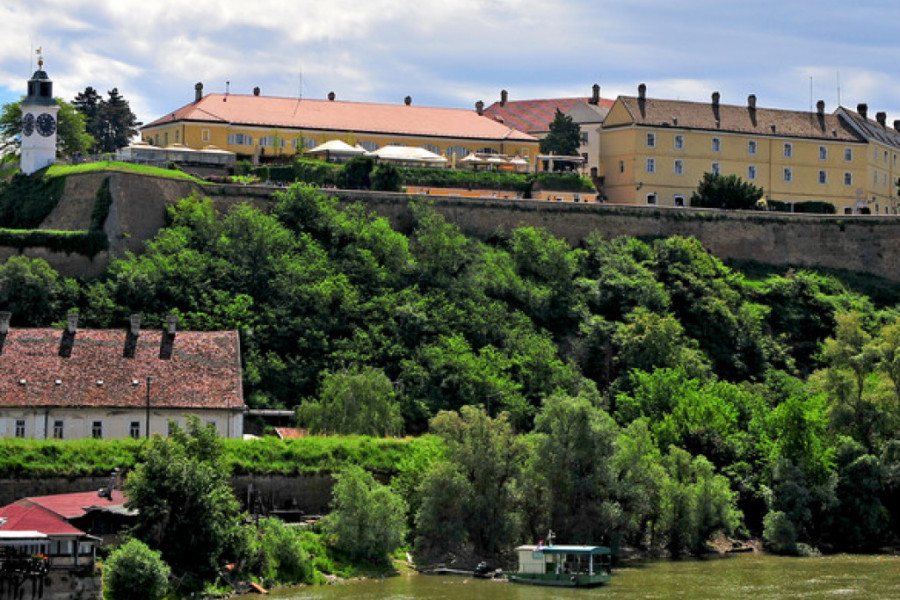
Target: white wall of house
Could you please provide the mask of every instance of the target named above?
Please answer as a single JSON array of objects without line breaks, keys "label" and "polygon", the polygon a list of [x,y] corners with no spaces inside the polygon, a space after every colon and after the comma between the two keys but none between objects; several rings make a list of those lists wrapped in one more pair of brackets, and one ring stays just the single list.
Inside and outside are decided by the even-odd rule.
[{"label": "white wall of house", "polygon": [[[104,439],[120,439],[130,437],[142,438],[146,436],[147,409],[73,408],[15,408],[0,408],[0,438],[52,439],[57,438],[71,440],[98,437]],[[170,419],[183,427],[190,416],[196,416],[201,422],[215,424],[220,436],[238,438],[243,435],[243,413],[239,411],[151,408],[150,415],[150,435],[168,436]]]}]

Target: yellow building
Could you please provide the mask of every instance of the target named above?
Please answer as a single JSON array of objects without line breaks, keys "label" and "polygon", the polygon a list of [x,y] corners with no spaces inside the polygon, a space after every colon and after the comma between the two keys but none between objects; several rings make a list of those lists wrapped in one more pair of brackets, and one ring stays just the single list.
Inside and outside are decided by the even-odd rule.
[{"label": "yellow building", "polygon": [[653,99],[646,96],[646,86],[640,85],[637,97],[618,97],[598,132],[600,165],[598,174],[602,183],[601,195],[611,202],[671,206],[686,206],[705,172],[733,175],[764,189],[765,199],[790,203],[821,201],[832,203],[840,214],[860,212],[868,205],[867,198],[892,193],[890,187],[882,185],[885,170],[880,162],[877,190],[872,189],[874,153],[868,140],[842,113],[826,114],[820,101],[815,112],[793,111],[758,108],[752,94],[744,106],[720,104],[720,95],[714,92],[710,103],[703,103]]},{"label": "yellow building", "polygon": [[898,178],[900,174],[898,159],[900,152],[900,120],[894,121],[893,128],[887,127],[885,112],[877,112],[875,121],[868,119],[868,108],[866,104],[859,104],[855,112],[841,106],[835,113],[869,143],[865,154],[866,172],[864,178],[856,191],[861,206],[867,206],[873,214],[898,214]]},{"label": "yellow building", "polygon": [[202,84],[196,84],[195,101],[144,126],[141,131],[143,140],[154,145],[164,147],[180,143],[196,150],[212,146],[231,151],[245,158],[289,156],[336,138],[372,151],[387,145],[418,146],[447,157],[452,162],[473,152],[522,157],[530,163],[537,154],[538,139],[471,110],[413,106],[410,98],[398,105],[336,101],[331,93],[328,100],[269,97],[260,95],[257,87],[252,95],[226,94],[202,94]]}]

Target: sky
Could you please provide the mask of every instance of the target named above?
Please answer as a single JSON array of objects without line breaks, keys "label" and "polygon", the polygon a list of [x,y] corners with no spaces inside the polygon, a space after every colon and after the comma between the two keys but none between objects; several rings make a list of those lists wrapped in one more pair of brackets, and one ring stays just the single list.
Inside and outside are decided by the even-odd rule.
[{"label": "sky", "polygon": [[338,100],[398,103],[410,95],[415,105],[472,108],[479,99],[490,105],[507,89],[510,100],[589,96],[592,84],[600,84],[602,98],[636,94],[639,83],[646,84],[648,97],[708,102],[713,91],[720,91],[722,103],[744,105],[749,94],[756,94],[759,107],[810,110],[820,98],[830,113],[839,104],[855,109],[858,103],[868,103],[869,115],[887,111],[889,124],[900,117],[900,80],[898,76],[900,3],[895,0],[675,0],[249,0],[3,0],[0,10],[0,104],[20,99],[36,63],[35,49],[41,48],[55,95],[69,101],[90,85],[102,93],[116,87],[145,124],[194,100],[194,83],[203,82],[205,92],[251,93],[257,85],[264,95],[324,99],[333,90]]}]

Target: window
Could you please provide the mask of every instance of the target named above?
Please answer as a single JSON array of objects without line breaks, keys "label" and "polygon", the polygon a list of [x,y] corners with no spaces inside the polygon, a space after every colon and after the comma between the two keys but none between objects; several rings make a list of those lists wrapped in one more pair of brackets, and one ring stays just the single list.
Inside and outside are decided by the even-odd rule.
[{"label": "window", "polygon": [[677,149],[683,149],[684,147],[684,136],[679,134],[674,136],[674,148]]},{"label": "window", "polygon": [[228,135],[227,140],[228,145],[252,145],[253,142],[252,137],[241,133],[234,133]]},{"label": "window", "polygon": [[720,164],[719,162],[713,162],[711,166],[711,173],[715,175],[719,175],[721,171]]},{"label": "window", "polygon": [[175,133],[175,142],[178,143],[180,142],[180,130],[176,130]]},{"label": "window", "polygon": [[168,420],[167,423],[167,437],[171,437],[173,434],[175,427],[178,423],[173,420]]},{"label": "window", "polygon": [[102,421],[92,421],[92,438],[97,439],[103,439],[103,430]]},{"label": "window", "polygon": [[751,180],[755,180],[757,177],[757,166],[755,165],[748,165],[748,173],[747,177]]},{"label": "window", "polygon": [[792,169],[789,167],[785,167],[783,170],[783,181],[787,182],[791,182],[792,180]]},{"label": "window", "polygon": [[878,182],[878,173],[876,170],[874,173],[874,180],[873,184],[877,186]]},{"label": "window", "polygon": [[438,147],[434,145],[429,144],[425,144],[421,146],[420,147],[430,152],[440,155],[442,150]]},{"label": "window", "polygon": [[64,439],[64,424],[63,420],[54,420],[53,429],[53,439]]},{"label": "window", "polygon": [[683,161],[681,160],[675,160],[674,163],[674,174],[677,175],[683,175]]},{"label": "window", "polygon": [[653,158],[647,158],[646,161],[646,172],[649,173],[654,173],[655,171],[655,159]]},{"label": "window", "polygon": [[844,185],[847,186],[852,186],[853,184],[852,177],[852,173],[850,172],[844,172]]},{"label": "window", "polygon": [[677,196],[674,196],[674,206],[679,207],[684,207],[685,205],[684,197],[679,195],[675,195]]},{"label": "window", "polygon": [[15,424],[15,438],[25,438],[25,423],[26,423],[24,419],[16,419]]},{"label": "window", "polygon": [[646,136],[646,146],[649,147],[655,147],[655,133],[647,133]]},{"label": "window", "polygon": [[164,146],[168,146],[169,144],[169,134],[168,132],[164,132],[163,136],[164,141],[163,144]]},{"label": "window", "polygon": [[757,144],[756,140],[749,140],[747,150],[749,155],[756,155],[757,153]]},{"label": "window", "polygon": [[851,148],[845,148],[844,151],[844,160],[847,161],[852,161],[853,159],[853,149]]},{"label": "window", "polygon": [[294,140],[293,143],[294,148],[306,150],[314,148],[317,145],[314,139],[309,138],[299,137]]},{"label": "window", "polygon": [[790,143],[785,143],[783,147],[783,153],[784,157],[788,158],[792,157],[792,144]]},{"label": "window", "polygon": [[207,144],[210,140],[210,130],[208,129],[202,129],[201,132],[201,141],[203,142],[207,142]]},{"label": "window", "polygon": [[140,421],[131,421],[129,429],[129,436],[134,439],[138,439],[140,436]]},{"label": "window", "polygon": [[[468,148],[460,146],[452,146],[447,149],[447,156],[450,157],[463,158],[472,152]],[[379,145],[377,143],[370,141],[360,141],[359,143],[362,147],[371,152],[378,149]]]},{"label": "window", "polygon": [[279,148],[283,148],[285,144],[284,139],[274,135],[263,136],[259,141],[259,145],[265,147],[273,147],[277,145]]},{"label": "window", "polygon": [[589,136],[588,132],[582,130],[581,135],[581,144],[586,146],[589,142]]},{"label": "window", "polygon": [[883,154],[883,163],[886,164],[887,164],[888,160],[888,152],[885,150]]},{"label": "window", "polygon": [[828,150],[826,146],[819,146],[819,159],[822,160],[827,160],[828,156]]},{"label": "window", "polygon": [[819,184],[827,184],[827,174],[826,170],[819,170],[818,175],[818,180]]},{"label": "window", "polygon": [[711,141],[711,150],[714,152],[720,152],[721,150],[721,139],[717,137],[713,137]]},{"label": "window", "polygon": [[620,160],[619,163],[619,171],[620,173],[624,173],[625,171],[625,166],[624,161]]},{"label": "window", "polygon": [[655,193],[649,193],[651,194],[647,194],[646,199],[648,205],[656,205],[657,203],[657,197]]}]

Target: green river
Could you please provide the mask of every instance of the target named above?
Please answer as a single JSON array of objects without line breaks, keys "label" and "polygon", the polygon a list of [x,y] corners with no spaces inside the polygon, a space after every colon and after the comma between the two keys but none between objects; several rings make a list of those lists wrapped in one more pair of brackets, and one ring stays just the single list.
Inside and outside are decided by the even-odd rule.
[{"label": "green river", "polygon": [[[888,555],[870,556],[841,555],[818,558],[788,558],[754,553],[696,560],[631,562],[615,570],[611,584],[588,590],[564,590],[474,579],[470,577],[412,575],[318,587],[305,587],[276,591],[266,597],[282,599],[349,600],[546,600],[585,598],[602,598],[610,600],[666,600],[670,599],[711,600],[790,600],[838,598],[875,600],[900,599],[900,557]],[[244,600],[257,599],[261,596],[243,596]]]}]

